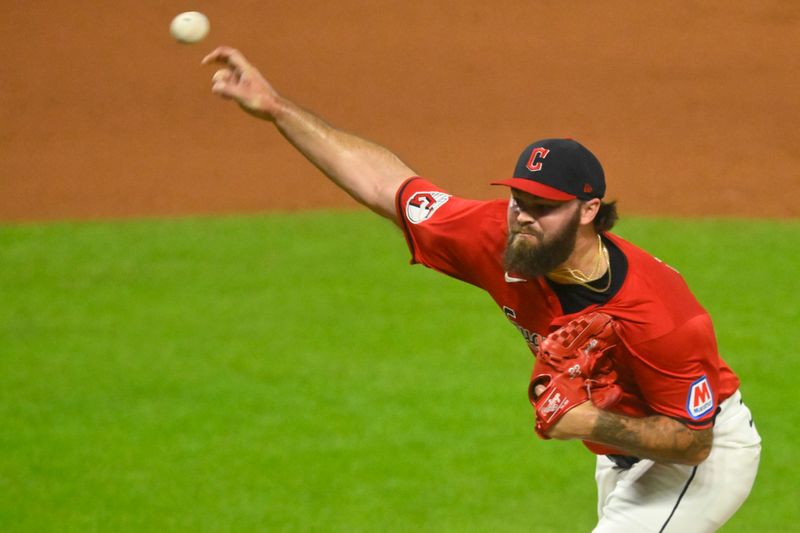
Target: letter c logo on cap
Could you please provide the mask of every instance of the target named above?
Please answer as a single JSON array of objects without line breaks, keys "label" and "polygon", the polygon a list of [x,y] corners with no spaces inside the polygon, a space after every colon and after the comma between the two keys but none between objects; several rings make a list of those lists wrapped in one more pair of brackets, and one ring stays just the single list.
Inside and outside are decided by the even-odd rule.
[{"label": "letter c logo on cap", "polygon": [[541,159],[544,159],[549,153],[549,149],[541,147],[537,147],[532,150],[531,155],[526,167],[532,172],[540,171],[542,168],[542,164]]}]

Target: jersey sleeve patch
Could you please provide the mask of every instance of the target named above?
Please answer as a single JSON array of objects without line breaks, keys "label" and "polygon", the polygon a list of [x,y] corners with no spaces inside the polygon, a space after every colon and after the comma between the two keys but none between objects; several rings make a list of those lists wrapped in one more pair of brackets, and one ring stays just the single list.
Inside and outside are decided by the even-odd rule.
[{"label": "jersey sleeve patch", "polygon": [[450,199],[451,195],[438,191],[421,191],[415,193],[406,201],[405,212],[407,220],[413,224],[419,224],[431,218],[436,211]]},{"label": "jersey sleeve patch", "polygon": [[714,409],[714,399],[710,385],[706,375],[692,383],[690,387],[686,405],[686,409],[688,414],[691,419],[696,420],[706,415]]}]

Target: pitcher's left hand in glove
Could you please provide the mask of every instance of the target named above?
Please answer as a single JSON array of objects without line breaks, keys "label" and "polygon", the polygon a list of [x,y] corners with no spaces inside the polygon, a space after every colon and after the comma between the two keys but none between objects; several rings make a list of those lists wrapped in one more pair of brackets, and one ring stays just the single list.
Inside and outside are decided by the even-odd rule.
[{"label": "pitcher's left hand in glove", "polygon": [[611,316],[595,312],[578,317],[549,335],[541,344],[529,386],[529,398],[536,411],[536,432],[542,439],[549,439],[548,432],[568,411],[590,399],[599,409],[609,407],[620,399],[622,390],[616,382],[617,376],[608,352],[620,343]]}]

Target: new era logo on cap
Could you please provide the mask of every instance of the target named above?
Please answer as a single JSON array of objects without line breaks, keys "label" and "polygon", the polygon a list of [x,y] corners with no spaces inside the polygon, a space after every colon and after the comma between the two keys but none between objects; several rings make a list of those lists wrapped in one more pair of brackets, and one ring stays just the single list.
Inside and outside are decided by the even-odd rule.
[{"label": "new era logo on cap", "polygon": [[586,147],[571,139],[544,139],[527,146],[520,155],[512,178],[492,183],[494,185],[506,185],[543,198],[564,201],[578,198],[584,200],[603,197],[605,193],[605,182],[603,169],[599,161]]}]

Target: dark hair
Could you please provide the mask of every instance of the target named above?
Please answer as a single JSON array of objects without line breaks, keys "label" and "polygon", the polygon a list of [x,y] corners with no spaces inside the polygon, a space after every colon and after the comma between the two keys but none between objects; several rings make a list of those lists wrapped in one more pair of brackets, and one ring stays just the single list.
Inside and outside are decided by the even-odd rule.
[{"label": "dark hair", "polygon": [[600,233],[608,231],[614,226],[619,217],[616,208],[616,200],[608,203],[602,202],[593,221],[595,232]]}]

